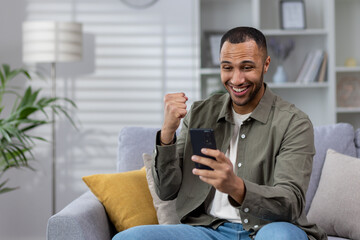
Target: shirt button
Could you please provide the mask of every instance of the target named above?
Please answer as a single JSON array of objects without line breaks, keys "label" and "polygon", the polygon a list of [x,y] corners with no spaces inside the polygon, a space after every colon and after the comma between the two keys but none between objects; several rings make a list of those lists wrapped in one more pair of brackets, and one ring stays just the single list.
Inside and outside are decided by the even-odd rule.
[{"label": "shirt button", "polygon": [[243,139],[247,136],[244,134],[242,134],[241,137]]},{"label": "shirt button", "polygon": [[248,223],[248,219],[244,219],[244,223],[247,224]]},{"label": "shirt button", "polygon": [[245,208],[244,211],[246,213],[250,212],[249,211],[249,208]]},{"label": "shirt button", "polygon": [[242,165],[242,163],[238,163],[238,164],[239,169]]}]

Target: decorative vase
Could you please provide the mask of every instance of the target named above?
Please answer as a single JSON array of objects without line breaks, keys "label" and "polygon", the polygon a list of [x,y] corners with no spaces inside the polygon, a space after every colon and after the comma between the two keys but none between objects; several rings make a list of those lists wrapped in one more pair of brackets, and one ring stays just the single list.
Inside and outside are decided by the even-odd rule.
[{"label": "decorative vase", "polygon": [[283,83],[287,82],[287,78],[286,73],[283,66],[282,65],[278,65],[276,71],[273,77],[273,83]]}]

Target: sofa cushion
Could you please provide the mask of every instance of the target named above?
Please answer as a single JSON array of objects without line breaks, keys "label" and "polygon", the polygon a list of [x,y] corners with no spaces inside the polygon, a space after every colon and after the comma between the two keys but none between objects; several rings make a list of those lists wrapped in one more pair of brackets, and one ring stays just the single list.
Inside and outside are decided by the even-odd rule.
[{"label": "sofa cushion", "polygon": [[324,162],[327,150],[330,148],[340,153],[355,157],[356,153],[354,141],[354,130],[351,124],[344,123],[332,124],[334,125],[319,126],[314,128],[314,136],[316,153],[313,159],[313,167],[309,185],[306,195],[306,206],[305,210],[308,212],[313,198],[317,189],[321,174],[322,169]]},{"label": "sofa cushion", "polygon": [[158,223],[151,195],[147,184],[145,167],[142,169],[123,173],[103,174],[97,174],[83,177],[84,181],[97,198],[103,204],[110,219],[115,226],[117,231],[121,231],[134,226],[143,225],[156,224]]},{"label": "sofa cushion", "polygon": [[118,151],[117,172],[124,172],[139,169],[144,166],[142,158],[142,153],[152,153],[155,146],[156,133],[160,128],[135,127],[125,127],[120,130],[118,141]]},{"label": "sofa cushion", "polygon": [[328,236],[328,240],[350,240],[348,238],[344,238],[331,236]]},{"label": "sofa cushion", "polygon": [[162,201],[157,195],[155,191],[155,185],[151,169],[152,162],[152,158],[151,155],[144,153],[143,156],[144,163],[146,171],[146,176],[148,183],[151,195],[152,195],[154,206],[157,213],[157,216],[159,224],[178,224],[180,223],[179,218],[176,211],[176,199],[168,201]]},{"label": "sofa cushion", "polygon": [[355,144],[357,153],[357,157],[360,158],[360,128],[356,130],[355,135]]},{"label": "sofa cushion", "polygon": [[359,226],[360,218],[360,204],[359,206],[360,192],[358,189],[360,181],[360,159],[341,154],[331,149],[328,149],[318,188],[311,205],[308,215],[307,215],[309,222],[315,223],[320,227],[325,230],[328,235],[350,238],[351,239],[360,239],[360,230]]},{"label": "sofa cushion", "polygon": [[[144,166],[142,155],[144,153],[152,153],[155,147],[156,134],[161,128],[137,127],[123,127],[119,134],[118,143],[117,168],[117,172],[124,172],[139,169]],[[177,131],[177,135],[180,131],[180,127]]]},{"label": "sofa cushion", "polygon": [[111,239],[116,232],[114,227],[109,220],[107,215],[103,206],[91,191],[87,191],[69,204],[63,209],[48,219],[46,238],[48,240],[58,240],[62,239],[71,240],[88,240]]}]

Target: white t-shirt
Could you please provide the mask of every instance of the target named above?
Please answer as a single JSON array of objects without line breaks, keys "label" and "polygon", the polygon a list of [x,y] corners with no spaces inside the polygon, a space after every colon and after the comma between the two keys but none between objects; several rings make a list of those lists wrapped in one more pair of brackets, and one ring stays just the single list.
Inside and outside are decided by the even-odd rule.
[{"label": "white t-shirt", "polygon": [[[214,197],[208,209],[208,214],[222,219],[226,219],[232,222],[242,223],[240,215],[238,210],[231,205],[228,200],[228,194],[223,193],[217,190],[216,191]],[[225,154],[231,161],[233,165],[234,169],[235,169],[236,160],[237,156],[237,150],[239,135],[240,128],[243,122],[249,117],[251,113],[243,115],[236,113],[232,108],[234,122],[235,122],[234,130],[232,138],[230,142],[230,145]]]}]

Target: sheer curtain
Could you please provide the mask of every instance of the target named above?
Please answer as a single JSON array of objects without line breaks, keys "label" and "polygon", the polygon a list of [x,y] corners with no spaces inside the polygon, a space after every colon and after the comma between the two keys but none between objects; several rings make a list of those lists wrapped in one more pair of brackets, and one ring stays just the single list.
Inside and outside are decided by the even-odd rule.
[{"label": "sheer curtain", "polygon": [[[80,177],[91,174],[114,172],[116,167],[117,139],[119,131],[125,126],[138,126],[161,127],[163,115],[163,96],[169,92],[185,92],[190,100],[189,105],[200,97],[198,74],[199,65],[198,48],[198,27],[197,0],[160,0],[150,7],[143,9],[133,8],[125,4],[120,0],[27,0],[26,20],[44,20],[75,21],[83,23],[84,41],[84,51],[83,62],[57,65],[57,95],[68,97],[75,101],[78,107],[73,116],[80,122],[78,131],[74,130],[65,119],[59,119],[57,129],[58,138],[57,153],[58,163],[57,184],[57,211],[87,189]],[[37,152],[44,163],[50,160],[49,144],[38,145]],[[36,80],[32,84],[49,91],[50,81]],[[42,129],[42,134],[50,136],[50,129]],[[42,69],[48,69],[48,65],[37,65]],[[50,169],[44,169],[49,180]]]}]

